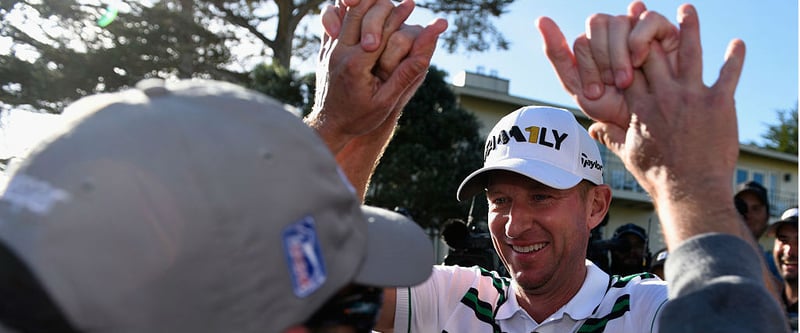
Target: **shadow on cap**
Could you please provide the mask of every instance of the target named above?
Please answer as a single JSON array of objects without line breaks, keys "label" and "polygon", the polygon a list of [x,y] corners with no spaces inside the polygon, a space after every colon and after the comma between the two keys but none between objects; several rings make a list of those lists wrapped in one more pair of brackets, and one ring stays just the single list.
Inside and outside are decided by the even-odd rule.
[{"label": "shadow on cap", "polygon": [[64,111],[65,126],[41,143],[14,173],[0,201],[0,240],[27,265],[71,323],[79,329],[114,332],[182,332],[197,331],[276,332],[303,321],[340,289],[353,281],[380,286],[405,286],[420,283],[430,275],[433,258],[432,245],[418,225],[399,214],[371,207],[362,208],[326,145],[298,117],[271,98],[228,83],[208,81],[166,82],[149,80],[128,91],[84,97]]}]

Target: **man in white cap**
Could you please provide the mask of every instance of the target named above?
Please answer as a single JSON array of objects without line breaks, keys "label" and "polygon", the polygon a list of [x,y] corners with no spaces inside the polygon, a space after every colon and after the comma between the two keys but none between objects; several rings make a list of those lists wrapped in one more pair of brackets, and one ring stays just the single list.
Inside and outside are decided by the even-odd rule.
[{"label": "man in white cap", "polygon": [[568,110],[548,107],[524,107],[507,115],[496,124],[486,140],[484,166],[466,177],[457,191],[458,200],[466,200],[484,190],[489,204],[489,227],[494,246],[512,278],[505,279],[476,268],[436,267],[432,276],[425,284],[407,290],[397,289],[398,308],[407,307],[411,309],[406,318],[400,317],[400,310],[394,324],[395,330],[405,328],[403,323],[408,322],[412,331],[436,331],[461,332],[492,329],[513,332],[569,332],[591,330],[645,332],[651,330],[657,318],[658,311],[667,298],[666,284],[646,274],[625,278],[611,277],[584,257],[591,229],[601,222],[611,201],[611,189],[602,182],[603,162],[596,143]]},{"label": "man in white cap", "polygon": [[798,312],[798,208],[790,208],[783,213],[780,220],[775,221],[768,226],[767,233],[775,239],[772,253],[783,281],[781,297],[788,317],[795,331],[797,330]]},{"label": "man in white cap", "polygon": [[[639,297],[628,294],[607,303],[605,293],[617,286],[632,292],[664,291],[662,283],[638,280],[591,291],[590,299],[603,299],[588,315],[570,304],[572,296],[585,295],[579,280],[590,280],[591,269],[567,245],[584,246],[586,230],[601,220],[611,195],[599,172],[582,168],[603,166],[592,153],[579,156],[580,162],[565,170],[566,163],[539,163],[541,168],[552,170],[552,174],[544,177],[525,169],[526,164],[504,156],[519,144],[538,145],[541,151],[562,149],[570,136],[574,142],[585,140],[564,126],[571,121],[545,122],[523,115],[536,108],[524,108],[515,112],[525,126],[514,127],[516,120],[509,120],[487,140],[487,164],[491,169],[481,170],[462,183],[458,196],[468,195],[485,184],[490,202],[490,219],[501,225],[491,228],[495,245],[509,267],[512,281],[476,269],[471,275],[458,268],[438,268],[424,286],[434,283],[441,293],[420,292],[419,287],[387,294],[379,327],[404,331],[411,326],[427,331],[483,331],[536,332],[617,331],[706,332],[716,330],[735,332],[769,331],[782,332],[789,329],[764,284],[762,265],[752,237],[733,206],[731,180],[737,149],[733,95],[743,62],[744,47],[740,40],[732,43],[718,82],[710,88],[703,83],[698,16],[690,4],[679,7],[680,31],[657,13],[647,11],[639,1],[632,3],[627,16],[594,15],[587,26],[595,40],[583,35],[575,42],[575,55],[554,23],[546,18],[537,21],[546,43],[545,49],[564,85],[586,113],[596,121],[589,132],[617,154],[654,200],[672,258],[666,262],[672,300],[665,303],[661,314],[655,314],[647,301],[640,308],[625,302]],[[363,162],[360,168],[367,170],[380,155],[343,154],[338,159],[353,158]],[[572,286],[553,298],[536,298],[549,292],[552,285]],[[649,328],[638,326],[641,315],[656,317]],[[560,266],[579,267],[574,276],[563,276]],[[485,284],[462,293],[464,285],[490,280],[491,287]],[[544,107],[543,113],[556,117],[567,112]],[[508,293],[519,285],[531,293]],[[610,302],[623,311],[604,312]],[[600,73],[625,74],[601,80]],[[552,259],[558,257],[547,252],[564,254],[564,261]],[[540,161],[558,161],[552,157],[535,157]],[[575,233],[556,232],[559,226]],[[598,320],[592,316],[606,312],[606,316]],[[440,274],[450,274],[454,279],[439,278]],[[563,281],[548,280],[547,276],[567,279]],[[688,142],[704,142],[703,146],[684,144]],[[549,320],[547,308],[556,311]],[[571,328],[558,326],[573,321]],[[574,321],[572,314],[586,321]]]}]

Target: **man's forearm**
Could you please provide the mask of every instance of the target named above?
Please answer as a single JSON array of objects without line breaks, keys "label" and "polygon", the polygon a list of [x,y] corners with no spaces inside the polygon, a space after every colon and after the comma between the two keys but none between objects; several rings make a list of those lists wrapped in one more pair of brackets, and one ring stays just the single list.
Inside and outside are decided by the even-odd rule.
[{"label": "man's forearm", "polygon": [[338,163],[356,190],[357,196],[364,202],[366,191],[369,185],[370,179],[393,135],[396,127],[396,120],[397,116],[392,115],[387,122],[375,130],[366,135],[352,139],[344,147],[334,154]]}]

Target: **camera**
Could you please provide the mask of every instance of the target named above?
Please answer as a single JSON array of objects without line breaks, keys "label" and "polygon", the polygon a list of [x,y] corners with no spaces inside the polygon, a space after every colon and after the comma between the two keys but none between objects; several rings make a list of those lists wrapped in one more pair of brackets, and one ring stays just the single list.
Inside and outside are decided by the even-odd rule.
[{"label": "camera", "polygon": [[458,219],[450,219],[444,222],[442,230],[442,235],[450,250],[444,260],[443,265],[453,265],[465,267],[478,266],[490,271],[495,271],[504,276],[508,276],[507,271],[497,255],[492,244],[491,236],[485,223],[472,223],[469,225],[462,220]]}]

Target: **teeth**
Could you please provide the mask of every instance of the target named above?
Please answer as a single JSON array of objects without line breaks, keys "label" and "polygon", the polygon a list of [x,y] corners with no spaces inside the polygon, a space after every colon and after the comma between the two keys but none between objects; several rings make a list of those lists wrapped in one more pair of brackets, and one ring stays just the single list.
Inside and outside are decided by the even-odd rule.
[{"label": "teeth", "polygon": [[512,245],[513,250],[516,252],[526,253],[538,251],[545,247],[546,243],[539,243],[534,245],[526,246],[518,246]]}]

